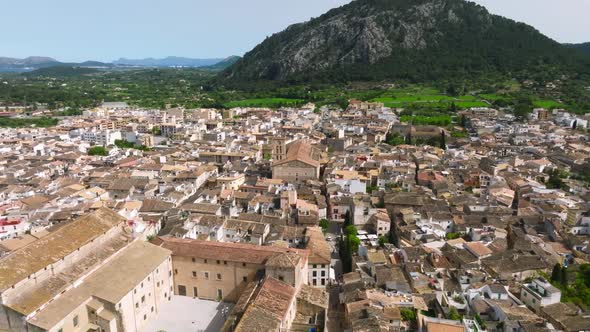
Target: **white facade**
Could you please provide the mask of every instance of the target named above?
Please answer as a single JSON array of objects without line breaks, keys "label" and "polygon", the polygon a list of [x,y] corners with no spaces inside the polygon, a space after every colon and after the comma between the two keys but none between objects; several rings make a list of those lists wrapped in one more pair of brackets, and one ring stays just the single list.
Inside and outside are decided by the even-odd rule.
[{"label": "white facade", "polygon": [[308,271],[309,277],[308,275],[309,284],[315,287],[323,287],[329,284],[330,278],[330,264],[308,264]]},{"label": "white facade", "polygon": [[115,131],[106,129],[108,130],[89,131],[83,132],[81,136],[82,141],[88,142],[96,145],[105,146],[114,145],[116,140],[121,140],[122,136],[120,131]]},{"label": "white facade", "polygon": [[546,306],[560,302],[561,298],[561,291],[542,278],[536,278],[531,283],[527,283],[522,286],[521,293],[521,300],[528,306],[538,312],[540,308]]}]

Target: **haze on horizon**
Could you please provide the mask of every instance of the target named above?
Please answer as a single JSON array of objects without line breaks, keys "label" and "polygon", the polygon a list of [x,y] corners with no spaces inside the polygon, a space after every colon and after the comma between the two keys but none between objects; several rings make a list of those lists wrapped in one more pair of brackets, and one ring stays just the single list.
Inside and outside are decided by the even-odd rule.
[{"label": "haze on horizon", "polygon": [[[29,56],[50,56],[62,61],[76,61],[94,60],[110,62],[121,57],[132,58],[179,56],[198,58],[222,58],[232,55],[242,55],[272,34],[280,31],[292,24],[302,22],[318,16],[332,8],[347,4],[351,0],[227,0],[169,0],[165,2],[154,0],[103,0],[95,1],[63,0],[46,1],[42,0],[22,0],[3,3],[4,14],[0,26],[3,32],[1,56],[22,58]],[[491,12],[530,24],[546,35],[560,42],[577,43],[590,41],[590,21],[585,17],[590,10],[590,1],[584,0],[474,0],[480,4],[486,6]]]}]

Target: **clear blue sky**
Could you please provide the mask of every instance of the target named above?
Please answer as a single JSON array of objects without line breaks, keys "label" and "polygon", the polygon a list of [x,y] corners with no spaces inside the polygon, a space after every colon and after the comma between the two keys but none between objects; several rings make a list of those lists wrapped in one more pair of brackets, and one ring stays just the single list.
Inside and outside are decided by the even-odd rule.
[{"label": "clear blue sky", "polygon": [[[63,61],[78,61],[89,60],[110,61],[122,57],[132,58],[161,57],[170,55],[192,57],[223,57],[231,55],[242,55],[268,36],[285,28],[289,25],[316,17],[330,9],[349,2],[349,0],[23,0],[4,0],[2,4],[2,17],[0,21],[0,56],[23,57],[34,55],[50,56]],[[549,36],[561,42],[575,42],[590,41],[590,21],[585,17],[590,11],[590,0],[475,0],[494,12],[532,25]]]}]

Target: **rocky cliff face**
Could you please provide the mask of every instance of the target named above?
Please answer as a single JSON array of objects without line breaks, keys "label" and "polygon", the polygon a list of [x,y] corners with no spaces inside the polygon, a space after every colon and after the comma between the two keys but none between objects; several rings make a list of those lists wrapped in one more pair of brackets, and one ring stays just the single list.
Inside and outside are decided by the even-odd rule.
[{"label": "rocky cliff face", "polygon": [[[524,56],[542,49],[561,48],[557,43],[542,35],[530,27],[489,13],[481,6],[461,0],[357,0],[345,6],[333,10],[308,22],[292,26],[283,31],[268,38],[246,55],[224,74],[229,78],[236,78],[282,80],[294,77],[309,77],[336,69],[340,70],[371,71],[377,70],[386,71],[386,75],[399,73],[405,65],[417,65],[412,58],[435,62],[426,66],[438,66],[437,58],[443,57],[447,63],[454,50],[459,50],[458,56],[464,56],[473,51],[479,54],[489,51],[484,57],[484,67],[501,57],[511,56],[516,48],[525,49]],[[508,52],[498,51],[498,48],[506,48]],[[472,59],[465,63],[476,63]],[[485,59],[489,54],[492,59]],[[423,58],[426,53],[429,59]]]}]

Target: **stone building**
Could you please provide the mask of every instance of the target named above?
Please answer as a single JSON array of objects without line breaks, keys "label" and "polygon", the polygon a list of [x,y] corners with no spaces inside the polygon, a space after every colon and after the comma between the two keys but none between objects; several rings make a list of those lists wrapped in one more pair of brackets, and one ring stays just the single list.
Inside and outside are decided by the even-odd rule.
[{"label": "stone building", "polygon": [[172,257],[174,281],[174,294],[212,300],[222,300],[228,302],[236,302],[250,281],[261,280],[264,276],[269,276],[286,283],[296,288],[308,283],[308,251],[295,249],[234,243],[214,242],[164,237],[156,238],[154,243],[172,251]]},{"label": "stone building", "polygon": [[281,179],[288,182],[302,182],[308,180],[318,180],[320,173],[320,155],[319,151],[313,148],[309,142],[302,140],[293,142],[289,145],[286,157],[282,160],[277,161],[272,164],[272,173],[273,179]]}]

